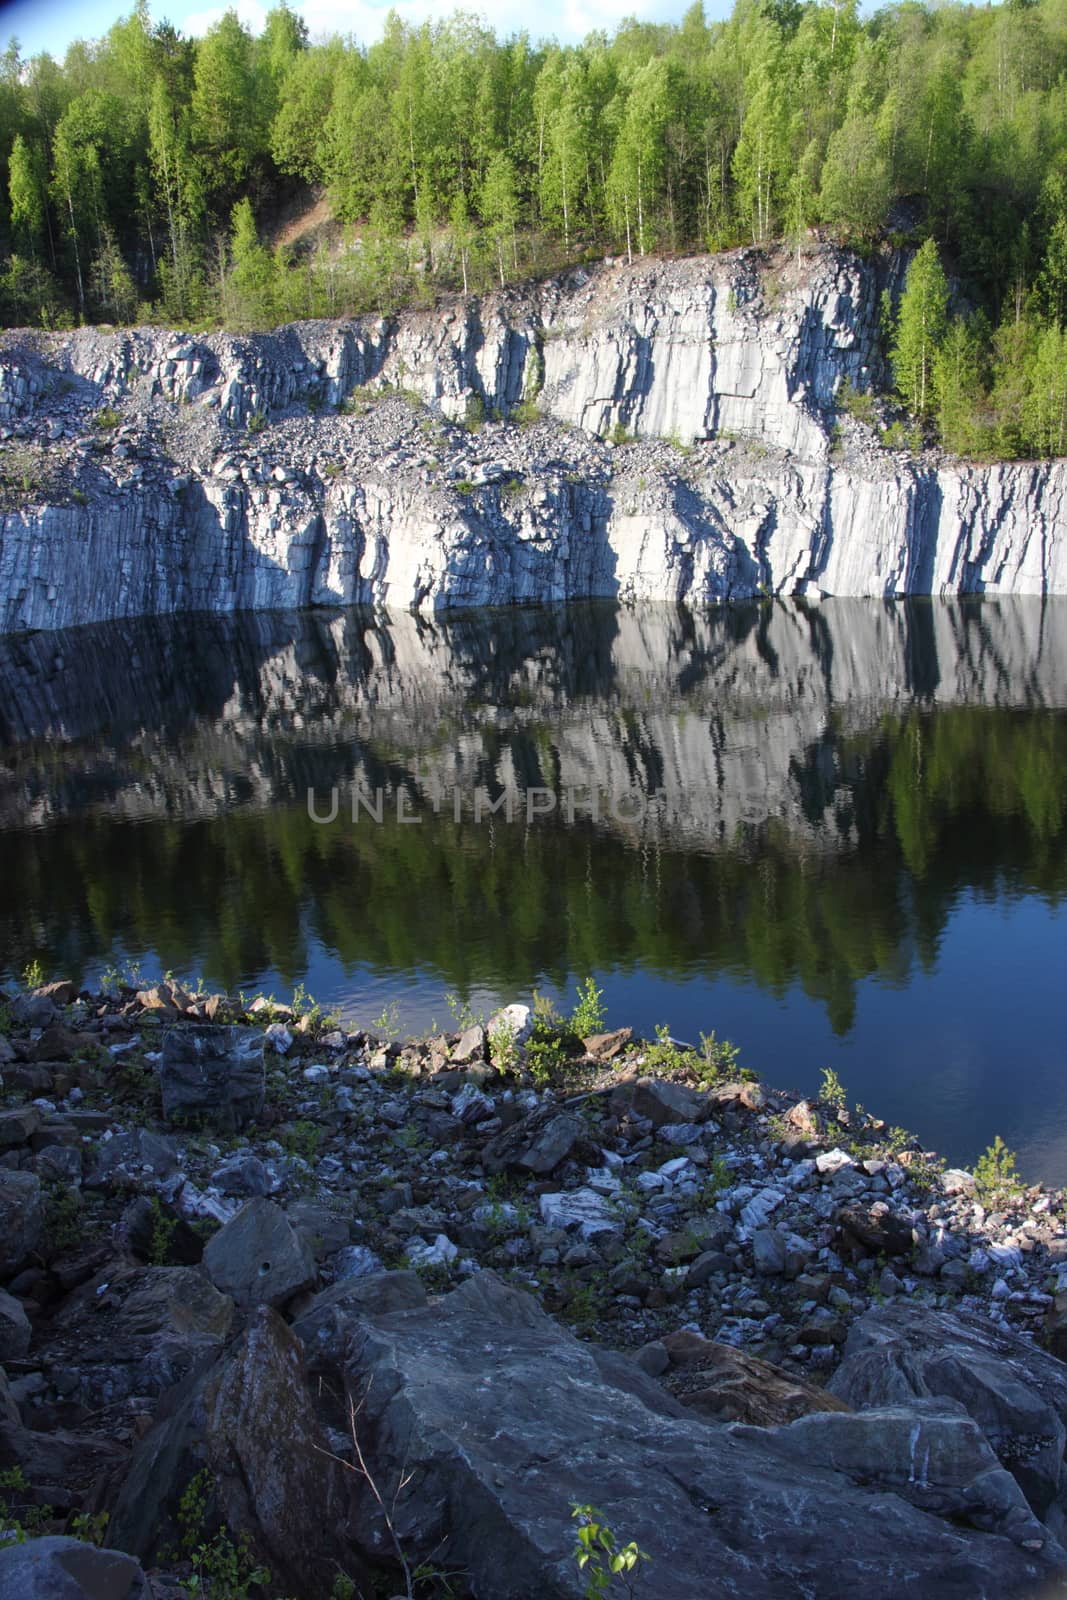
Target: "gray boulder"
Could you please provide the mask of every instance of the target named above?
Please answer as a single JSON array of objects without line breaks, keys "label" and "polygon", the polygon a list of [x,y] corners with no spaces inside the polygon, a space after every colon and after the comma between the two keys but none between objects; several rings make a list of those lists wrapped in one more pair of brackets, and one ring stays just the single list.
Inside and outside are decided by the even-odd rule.
[{"label": "gray boulder", "polygon": [[[376,1484],[387,1502],[403,1478],[409,1480],[393,1511],[396,1530],[411,1558],[462,1570],[472,1591],[505,1600],[579,1600],[585,1581],[574,1565],[572,1503],[594,1504],[620,1539],[634,1539],[649,1556],[640,1587],[656,1600],[690,1600],[713,1589],[717,1600],[833,1600],[853,1592],[878,1600],[910,1593],[946,1600],[999,1600],[1028,1593],[1057,1573],[1055,1546],[1032,1551],[1004,1537],[954,1525],[878,1487],[861,1486],[832,1467],[789,1459],[759,1430],[734,1430],[677,1415],[662,1392],[656,1407],[643,1394],[658,1387],[631,1362],[598,1362],[593,1350],[553,1323],[532,1300],[484,1271],[425,1308],[367,1317],[350,1333],[344,1373]],[[360,1493],[357,1528],[366,1548],[385,1548],[386,1533],[372,1495]]]},{"label": "gray boulder", "polygon": [[160,1075],[164,1116],[172,1123],[207,1126],[215,1130],[234,1132],[249,1126],[262,1113],[265,1097],[264,1043],[262,1034],[255,1028],[206,1024],[189,1024],[172,1027],[164,1036]]},{"label": "gray boulder", "polygon": [[121,1551],[100,1549],[73,1538],[54,1536],[29,1540],[21,1544],[0,1547],[0,1600],[148,1600],[151,1592],[139,1561]]},{"label": "gray boulder", "polygon": [[29,1347],[31,1336],[31,1327],[20,1300],[0,1289],[0,1362],[24,1356]]},{"label": "gray boulder", "polygon": [[1045,1527],[1036,1519],[1014,1477],[1000,1464],[980,1429],[960,1406],[944,1399],[860,1412],[818,1411],[759,1436],[791,1462],[833,1469],[856,1482],[891,1491],[924,1510],[1002,1535],[1029,1549],[1043,1549],[1067,1566],[1067,1552],[1055,1545]]},{"label": "gray boulder", "polygon": [[354,1320],[364,1316],[423,1307],[427,1304],[427,1292],[418,1273],[410,1269],[342,1280],[317,1294],[293,1322],[293,1331],[303,1344],[309,1360],[320,1362],[340,1362],[348,1335]]},{"label": "gray boulder", "polygon": [[11,1277],[24,1266],[39,1243],[43,1228],[44,1216],[40,1182],[35,1175],[24,1171],[0,1169],[0,1280]]},{"label": "gray boulder", "polygon": [[208,1243],[202,1260],[215,1286],[245,1309],[261,1305],[280,1306],[294,1295],[313,1286],[316,1278],[315,1260],[305,1239],[294,1230],[282,1209],[267,1199],[257,1198],[248,1202]]},{"label": "gray boulder", "polygon": [[211,1176],[211,1184],[224,1195],[243,1197],[262,1197],[270,1192],[272,1185],[271,1177],[264,1163],[251,1150],[244,1150],[235,1153],[222,1162]]},{"label": "gray boulder", "polygon": [[205,1373],[192,1377],[164,1400],[158,1422],[136,1449],[109,1521],[107,1541],[150,1563],[177,1540],[176,1511],[192,1477],[206,1468],[211,1486],[202,1536],[225,1524],[236,1539],[247,1539],[254,1557],[270,1569],[274,1578],[266,1592],[300,1595],[301,1600],[329,1600],[338,1569],[354,1577],[359,1592],[371,1593],[360,1559],[346,1535],[354,1474],[334,1459],[344,1437],[328,1438],[318,1420],[298,1341],[275,1312],[261,1307],[241,1340]]},{"label": "gray boulder", "polygon": [[70,1294],[53,1317],[39,1329],[38,1350],[43,1367],[63,1373],[67,1395],[92,1411],[114,1405],[131,1396],[156,1396],[216,1357],[232,1331],[234,1302],[218,1292],[200,1266],[137,1266],[112,1258],[101,1271]]},{"label": "gray boulder", "polygon": [[568,1157],[577,1141],[586,1133],[586,1127],[578,1116],[551,1107],[533,1112],[492,1138],[483,1151],[483,1164],[487,1172],[494,1174],[511,1169],[544,1176],[550,1173]]},{"label": "gray boulder", "polygon": [[1016,1334],[978,1314],[938,1312],[902,1301],[871,1309],[851,1327],[844,1349],[844,1359],[828,1386],[856,1409],[908,1405],[916,1399],[946,1399],[960,1403],[984,1434],[1000,1462],[1013,1474],[1035,1514],[1062,1536],[1062,1513],[1067,1499],[1063,1457],[1067,1436],[1067,1366]]}]

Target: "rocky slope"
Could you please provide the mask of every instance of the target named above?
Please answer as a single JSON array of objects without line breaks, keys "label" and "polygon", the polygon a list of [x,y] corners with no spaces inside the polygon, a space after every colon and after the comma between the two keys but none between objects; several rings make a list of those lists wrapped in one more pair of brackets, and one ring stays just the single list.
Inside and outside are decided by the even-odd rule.
[{"label": "rocky slope", "polygon": [[546,285],[387,320],[302,324],[247,338],[145,330],[6,335],[0,353],[0,403],[7,507],[0,535],[0,630],[43,628],[155,612],[363,603],[424,610],[596,595],[708,602],[761,592],[852,595],[1067,592],[1067,469],[1061,464],[970,465],[879,449],[869,429],[834,410],[844,384],[863,390],[881,379],[876,320],[881,289],[899,278],[899,261],[873,266],[822,247],[803,257],[765,260],[752,252],[667,263],[611,264]]},{"label": "rocky slope", "polygon": [[[287,1008],[188,995],[171,986],[79,996],[64,982],[7,996],[0,1039],[0,1600],[128,1600],[236,1593],[256,1565],[255,1593],[304,1600],[395,1592],[476,1600],[579,1600],[572,1502],[595,1505],[604,1524],[643,1550],[637,1592],[653,1600],[692,1600],[714,1572],[717,1593],[754,1600],[830,1600],[852,1584],[883,1600],[910,1588],[933,1600],[988,1600],[1067,1593],[1067,1401],[1064,1194],[1019,1185],[1008,1171],[948,1172],[914,1140],[830,1100],[816,1104],[731,1076],[729,1053],[631,1039],[628,1028],[580,1038],[513,1006],[488,1025],[399,1046]],[[106,1533],[106,1551],[68,1539]],[[413,1582],[418,1565],[448,1577]]]}]

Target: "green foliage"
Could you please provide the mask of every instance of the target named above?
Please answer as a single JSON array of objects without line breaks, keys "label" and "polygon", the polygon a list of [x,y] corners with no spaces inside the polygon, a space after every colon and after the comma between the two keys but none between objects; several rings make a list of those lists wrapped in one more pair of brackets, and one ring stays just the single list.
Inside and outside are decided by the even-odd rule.
[{"label": "green foliage", "polygon": [[619,1592],[614,1580],[621,1577],[628,1592],[633,1592],[628,1576],[634,1574],[639,1575],[639,1564],[650,1559],[633,1540],[623,1545],[607,1524],[602,1513],[592,1506],[572,1503],[572,1516],[578,1523],[574,1560],[585,1581],[583,1593],[586,1600],[596,1600],[610,1592]]},{"label": "green foliage", "polygon": [[605,1009],[602,1003],[603,991],[596,986],[591,975],[578,984],[578,1001],[570,1016],[569,1025],[571,1032],[580,1038],[586,1038],[599,1032],[603,1029],[605,1018]]},{"label": "green foliage", "polygon": [[191,1479],[180,1499],[176,1520],[180,1535],[180,1553],[192,1570],[183,1580],[186,1590],[204,1600],[248,1600],[272,1582],[270,1570],[255,1561],[247,1539],[234,1540],[227,1528],[222,1527],[210,1534],[209,1527],[218,1520],[213,1513],[214,1486],[211,1473],[205,1467]]},{"label": "green foliage", "polygon": [[264,412],[258,410],[251,413],[247,421],[247,428],[249,433],[255,435],[264,431],[267,425],[267,418]]},{"label": "green foliage", "polygon": [[934,376],[935,360],[947,334],[948,287],[935,241],[928,238],[909,266],[899,309],[890,356],[897,390],[912,415],[921,419],[928,417],[934,409],[936,394]]},{"label": "green foliage", "polygon": [[92,426],[99,431],[111,431],[121,423],[122,418],[120,413],[112,407],[105,407],[93,417]]},{"label": "green foliage", "polygon": [[167,1217],[158,1196],[152,1196],[151,1201],[153,1224],[149,1256],[150,1263],[159,1266],[164,1266],[168,1263],[174,1233],[177,1227],[177,1219]]},{"label": "green foliage", "polygon": [[20,1465],[0,1471],[0,1530],[4,1541],[18,1544],[42,1535],[53,1516],[53,1507],[36,1504],[31,1497],[30,1487]]},{"label": "green foliage", "polygon": [[822,1071],[819,1099],[825,1104],[842,1109],[847,1103],[847,1095],[844,1086],[835,1070],[826,1066]]},{"label": "green foliage", "polygon": [[[12,55],[0,128],[9,254],[0,274],[3,320],[47,326],[89,318],[130,321],[147,305],[168,322],[252,327],[288,318],[393,311],[402,303],[431,304],[439,287],[470,292],[603,255],[783,242],[799,257],[815,224],[866,252],[880,244],[894,203],[906,203],[893,242],[943,247],[993,330],[1028,322],[1022,366],[1013,338],[988,342],[989,380],[967,415],[949,398],[944,415],[925,335],[903,320],[895,378],[914,414],[968,451],[1059,453],[1064,447],[1055,340],[1038,356],[1042,339],[1067,326],[1067,196],[1061,99],[1067,52],[1059,0],[993,9],[895,5],[860,19],[855,5],[739,0],[731,16],[710,23],[692,9],[679,23],[621,24],[568,47],[494,35],[462,12],[425,23],[390,17],[378,42],[337,36],[310,45],[304,24],[283,5],[268,11],[258,38],[231,8],[192,40],[137,8],[101,40],[43,68]],[[294,182],[322,189],[345,236],[277,245],[260,231],[292,196]],[[522,407],[532,407],[543,381],[543,362],[530,358]]]},{"label": "green foliage", "polygon": [[314,1164],[320,1147],[326,1136],[325,1127],[307,1119],[300,1119],[279,1130],[279,1141],[288,1153],[305,1161],[310,1165]]},{"label": "green foliage", "polygon": [[1017,1157],[1004,1143],[998,1134],[974,1167],[974,1174],[978,1196],[985,1203],[994,1203],[1008,1199],[1022,1190],[1023,1185],[1016,1168]]},{"label": "green foliage", "polygon": [[45,1195],[43,1236],[41,1249],[47,1260],[76,1248],[83,1238],[84,1223],[82,1195],[78,1189],[58,1183],[46,1186]]},{"label": "green foliage", "polygon": [[35,989],[42,986],[45,982],[45,972],[42,964],[39,959],[35,958],[24,967],[22,978],[23,985],[28,989]]}]

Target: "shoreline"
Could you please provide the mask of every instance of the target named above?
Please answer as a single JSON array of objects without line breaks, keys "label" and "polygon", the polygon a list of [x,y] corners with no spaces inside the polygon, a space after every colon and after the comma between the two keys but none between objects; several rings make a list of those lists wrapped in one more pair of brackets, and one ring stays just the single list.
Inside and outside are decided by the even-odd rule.
[{"label": "shoreline", "polygon": [[[547,1316],[545,1338],[576,1340],[667,1415],[752,1432],[852,1410],[834,1390],[871,1315],[960,1317],[1030,1351],[1067,1352],[1065,1192],[1019,1182],[1005,1153],[980,1163],[976,1175],[948,1169],[912,1138],[846,1106],[831,1073],[817,1101],[766,1086],[737,1066],[735,1047],[710,1035],[697,1047],[607,1026],[594,983],[586,982],[570,1017],[516,1003],[485,1022],[463,1014],[449,1033],[409,1041],[343,1030],[299,990],[292,1005],[187,992],[167,982],[88,995],[63,980],[5,996],[0,1013],[0,1197],[6,1253],[0,1265],[0,1400],[18,1419],[15,1456],[31,1475],[0,1491],[0,1524],[15,1519],[32,1539],[80,1529],[79,1516],[113,1515],[114,1542],[152,1566],[153,1582],[182,1583],[190,1562],[164,1556],[129,1502],[136,1466],[115,1499],[119,1456],[132,1447],[134,1463],[171,1424],[161,1397],[255,1334],[263,1306],[312,1371],[338,1358],[349,1316],[421,1317],[420,1307],[482,1306],[481,1316]],[[31,1474],[71,1437],[89,1464],[114,1456],[110,1490],[70,1458],[64,1505],[45,1514]]]}]

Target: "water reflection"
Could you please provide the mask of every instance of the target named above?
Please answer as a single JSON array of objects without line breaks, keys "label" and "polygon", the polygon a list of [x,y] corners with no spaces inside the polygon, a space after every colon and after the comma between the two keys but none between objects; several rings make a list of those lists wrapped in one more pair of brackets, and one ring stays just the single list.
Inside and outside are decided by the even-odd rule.
[{"label": "water reflection", "polygon": [[[223,985],[305,981],[325,1000],[383,982],[508,994],[591,970],[625,976],[628,1009],[665,1005],[657,983],[746,988],[782,1000],[801,994],[845,1037],[856,1023],[858,998],[872,979],[915,1001],[962,906],[1038,899],[1052,919],[1038,965],[1050,984],[1062,963],[1060,901],[1067,884],[1067,601],[761,604],[703,614],[601,605],[428,618],[353,613],[187,618],[0,639],[0,945],[13,972],[35,956],[76,976],[118,948]],[[308,817],[308,789],[325,805],[333,789],[382,797],[383,824],[341,813],[328,827]],[[638,799],[594,819],[580,795]],[[547,791],[556,809],[527,821],[529,791]],[[470,811],[478,792],[502,811],[474,826]]]}]

